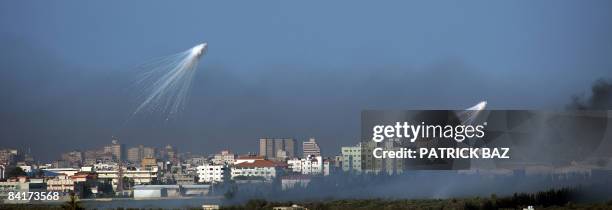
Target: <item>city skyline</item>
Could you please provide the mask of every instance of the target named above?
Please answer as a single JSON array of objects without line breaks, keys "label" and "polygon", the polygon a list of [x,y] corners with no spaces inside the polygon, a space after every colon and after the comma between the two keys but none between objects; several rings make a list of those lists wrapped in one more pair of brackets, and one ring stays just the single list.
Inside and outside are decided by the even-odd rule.
[{"label": "city skyline", "polygon": [[[293,138],[260,138],[256,140],[257,146],[246,151],[238,151],[231,148],[224,148],[220,150],[210,152],[198,151],[200,152],[184,151],[180,151],[178,147],[169,143],[164,145],[148,145],[144,144],[132,145],[128,145],[121,142],[119,138],[113,137],[112,139],[98,147],[78,148],[67,148],[49,159],[41,159],[35,156],[32,157],[37,159],[33,162],[55,162],[59,160],[71,162],[69,159],[73,158],[80,159],[84,164],[87,160],[88,153],[101,153],[99,155],[112,155],[113,160],[117,160],[128,161],[133,163],[139,163],[144,158],[158,158],[165,155],[166,148],[171,147],[179,154],[188,154],[196,156],[211,156],[223,151],[232,152],[238,155],[250,155],[254,154],[270,159],[281,158],[279,159],[299,157],[307,158],[306,152],[309,155],[331,157],[341,154],[341,148],[331,149],[337,152],[329,155],[322,154],[320,149],[314,138],[311,137],[303,141]],[[273,140],[272,147],[267,150],[274,151],[283,150],[287,148],[293,148],[294,151],[281,157],[274,155],[261,154],[262,148],[261,142],[265,139]],[[32,156],[28,149],[5,147],[0,147],[0,150],[15,150],[22,155]],[[278,143],[274,144],[274,140],[290,140],[292,144],[285,146],[282,142],[282,149],[275,149]],[[308,145],[305,150],[304,145]],[[137,158],[131,157],[136,155]],[[78,151],[78,155],[74,154]],[[133,161],[138,159],[138,162]]]}]

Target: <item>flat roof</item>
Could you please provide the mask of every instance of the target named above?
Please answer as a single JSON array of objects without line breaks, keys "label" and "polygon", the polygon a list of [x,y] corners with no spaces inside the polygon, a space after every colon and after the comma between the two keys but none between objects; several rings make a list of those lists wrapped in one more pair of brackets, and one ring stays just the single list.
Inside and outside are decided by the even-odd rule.
[{"label": "flat roof", "polygon": [[135,188],[133,189],[138,190],[146,190],[163,189],[176,189],[180,188],[179,185],[137,185],[133,187]]}]

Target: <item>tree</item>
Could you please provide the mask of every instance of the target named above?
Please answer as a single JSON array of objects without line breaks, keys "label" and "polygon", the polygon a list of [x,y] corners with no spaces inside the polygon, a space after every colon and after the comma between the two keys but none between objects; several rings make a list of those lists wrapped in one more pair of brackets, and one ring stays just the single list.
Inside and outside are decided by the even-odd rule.
[{"label": "tree", "polygon": [[12,178],[20,176],[24,176],[28,175],[26,173],[22,168],[18,167],[14,167],[8,170],[7,171],[7,175],[5,175],[9,178]]},{"label": "tree", "polygon": [[70,193],[70,200],[65,203],[62,207],[63,209],[70,210],[80,210],[85,209],[79,205],[79,203],[77,199],[77,197],[74,193]]},{"label": "tree", "polygon": [[123,185],[124,185],[123,187],[127,189],[132,189],[132,188],[135,184],[135,182],[133,178],[127,177],[123,177]]}]

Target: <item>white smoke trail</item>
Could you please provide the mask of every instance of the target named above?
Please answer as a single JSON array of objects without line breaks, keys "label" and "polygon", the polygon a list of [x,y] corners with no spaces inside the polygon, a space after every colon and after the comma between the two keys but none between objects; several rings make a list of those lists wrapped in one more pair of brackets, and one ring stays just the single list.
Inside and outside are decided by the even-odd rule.
[{"label": "white smoke trail", "polygon": [[196,46],[186,51],[165,57],[160,58],[147,63],[141,67],[145,72],[141,75],[137,85],[143,88],[142,102],[134,111],[133,115],[143,112],[150,112],[159,113],[168,117],[179,113],[183,108],[188,97],[193,77],[197,68],[200,57],[207,52],[207,42]]},{"label": "white smoke trail", "polygon": [[[464,110],[460,110],[455,112],[457,117],[458,117],[461,122],[462,125],[472,125],[476,124],[478,119],[484,119],[482,118],[486,116],[482,116],[484,111],[485,111],[487,105],[487,101],[482,101],[477,104]],[[474,142],[470,143],[471,142],[458,141],[459,145],[462,146],[472,146]],[[486,112],[485,115],[487,115]]]},{"label": "white smoke trail", "polygon": [[462,121],[462,124],[473,124],[479,116],[480,113],[485,110],[487,103],[486,101],[482,101],[477,104],[471,107],[470,107],[463,111],[460,111],[458,114],[459,119]]}]

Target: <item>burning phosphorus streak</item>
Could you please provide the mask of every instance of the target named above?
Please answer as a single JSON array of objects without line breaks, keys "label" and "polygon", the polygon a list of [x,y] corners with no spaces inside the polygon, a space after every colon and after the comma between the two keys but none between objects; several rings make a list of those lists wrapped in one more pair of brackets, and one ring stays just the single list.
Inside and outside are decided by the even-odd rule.
[{"label": "burning phosphorus streak", "polygon": [[143,112],[155,112],[160,113],[169,117],[176,114],[181,111],[187,99],[193,77],[195,74],[199,60],[207,52],[207,43],[203,43],[193,47],[189,50],[165,57],[154,60],[142,66],[145,72],[141,75],[140,80],[136,83],[140,86],[144,87],[143,94],[143,101],[134,111],[133,115]]},{"label": "burning phosphorus streak", "polygon": [[477,104],[473,106],[466,109],[466,110],[473,111],[480,111],[485,109],[487,104],[487,102],[486,101],[482,101]]},{"label": "burning phosphorus streak", "polygon": [[484,110],[485,110],[487,103],[486,101],[482,101],[477,104],[473,106],[468,108],[465,110],[458,113],[458,115],[463,124],[470,124],[474,123],[480,113]]}]

